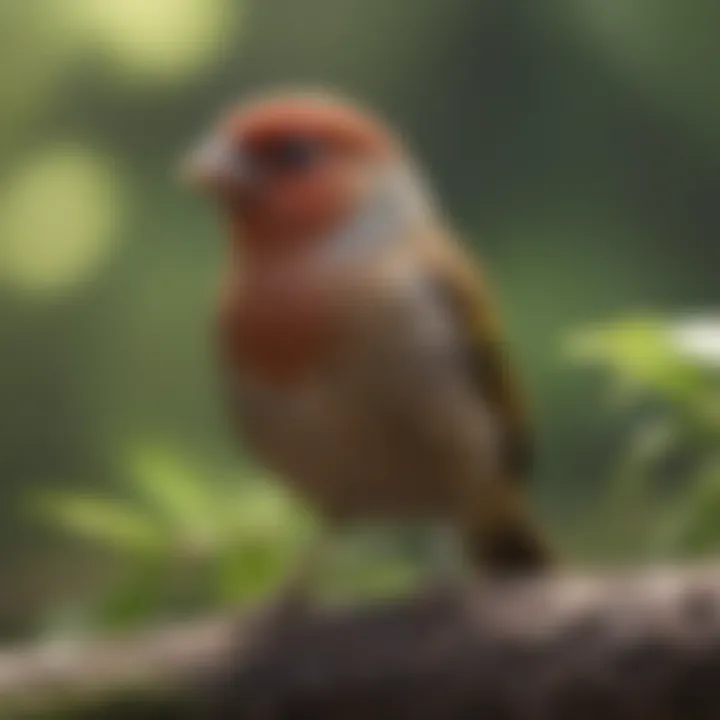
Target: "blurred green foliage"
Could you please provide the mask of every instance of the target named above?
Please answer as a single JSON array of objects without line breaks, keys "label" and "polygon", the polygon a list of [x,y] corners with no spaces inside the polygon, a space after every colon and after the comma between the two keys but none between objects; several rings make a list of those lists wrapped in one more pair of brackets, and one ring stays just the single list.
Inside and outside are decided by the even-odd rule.
[{"label": "blurred green foliage", "polygon": [[256,480],[235,476],[219,481],[163,450],[145,448],[132,454],[127,464],[127,480],[114,496],[69,492],[45,494],[38,503],[41,515],[64,531],[110,552],[123,568],[105,593],[78,606],[76,599],[50,616],[50,630],[65,632],[103,628],[123,629],[169,616],[234,607],[277,585],[301,545],[310,541],[313,523],[286,496]]},{"label": "blurred green foliage", "polygon": [[[123,630],[169,618],[239,607],[278,589],[293,566],[321,538],[310,514],[276,485],[236,473],[221,480],[164,450],[144,448],[129,455],[124,482],[112,496],[66,491],[42,494],[33,504],[40,518],[64,533],[102,551],[119,566],[114,578],[90,597],[74,598],[53,608],[45,620],[45,633],[66,635],[103,630]],[[328,550],[311,581],[311,591],[320,599],[325,593],[340,596],[396,592],[417,578],[423,546],[422,537],[396,537],[373,530],[367,535],[328,538]],[[381,563],[367,563],[374,549],[382,552]],[[395,547],[398,551],[388,557],[387,550]]]},{"label": "blurred green foliage", "polygon": [[[238,97],[267,85],[300,83],[335,87],[376,107],[404,131],[431,175],[454,222],[490,266],[513,349],[533,401],[540,455],[533,491],[545,521],[558,531],[568,555],[579,560],[630,559],[709,550],[715,544],[717,414],[701,387],[716,388],[716,374],[678,355],[653,320],[637,320],[578,339],[576,350],[606,365],[621,388],[613,396],[634,400],[625,412],[603,413],[596,377],[558,362],[558,348],[569,333],[610,317],[664,317],[671,312],[718,307],[720,152],[720,43],[716,42],[720,5],[714,0],[549,0],[545,2],[462,0],[0,0],[0,558],[0,633],[19,634],[34,616],[56,612],[72,589],[83,601],[107,590],[107,579],[96,578],[96,562],[17,509],[42,488],[63,498],[54,514],[115,548],[119,596],[134,584],[163,595],[150,555],[167,570],[183,552],[190,534],[180,503],[187,467],[215,468],[192,477],[212,495],[218,477],[234,477],[249,509],[238,513],[237,527],[252,527],[253,507],[273,485],[245,486],[253,475],[228,435],[217,390],[210,332],[214,290],[224,253],[216,218],[173,181],[178,159],[217,110]],[[178,499],[152,504],[140,469],[120,470],[113,461],[122,447],[165,447],[187,460],[164,476],[178,472]],[[216,529],[214,544],[201,564],[208,581],[173,580],[156,613],[183,606],[184,588],[207,596],[186,606],[224,602],[218,557],[245,540]],[[267,538],[266,568],[246,588],[261,586],[284,564],[285,532],[279,527],[277,539]],[[66,498],[67,478],[86,479],[73,485],[74,501]],[[229,595],[245,596],[245,579]],[[644,386],[643,400],[627,388]],[[144,537],[145,551],[130,547]]]},{"label": "blurred green foliage", "polygon": [[717,514],[720,509],[720,316],[670,321],[648,317],[638,317],[574,333],[567,344],[567,355],[574,362],[603,367],[610,376],[608,398],[614,413],[624,413],[630,421],[604,511],[596,516],[596,532],[614,539],[616,554],[626,557],[628,546],[650,557],[689,556],[719,551],[720,547],[720,525]]}]

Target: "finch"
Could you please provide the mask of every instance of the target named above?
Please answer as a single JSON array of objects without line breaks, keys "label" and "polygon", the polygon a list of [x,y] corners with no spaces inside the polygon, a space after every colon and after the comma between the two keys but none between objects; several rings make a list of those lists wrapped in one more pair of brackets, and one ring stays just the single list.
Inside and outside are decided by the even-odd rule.
[{"label": "finch", "polygon": [[399,136],[372,114],[330,94],[294,92],[256,98],[223,114],[190,158],[186,169],[199,190],[215,200],[228,230],[229,246],[218,310],[219,345],[225,392],[236,432],[259,461],[275,473],[335,528],[355,522],[439,523],[456,531],[474,564],[490,573],[527,573],[546,567],[549,555],[524,505],[532,451],[528,423],[485,279],[452,230]]}]

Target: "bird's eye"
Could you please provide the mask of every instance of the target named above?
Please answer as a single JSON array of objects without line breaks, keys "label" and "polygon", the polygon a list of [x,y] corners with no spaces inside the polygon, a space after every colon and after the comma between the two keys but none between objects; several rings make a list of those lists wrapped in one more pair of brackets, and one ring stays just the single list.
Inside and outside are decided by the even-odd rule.
[{"label": "bird's eye", "polygon": [[320,154],[320,148],[317,143],[305,138],[294,138],[283,143],[277,147],[274,156],[275,163],[279,168],[296,172],[307,170],[315,163]]}]

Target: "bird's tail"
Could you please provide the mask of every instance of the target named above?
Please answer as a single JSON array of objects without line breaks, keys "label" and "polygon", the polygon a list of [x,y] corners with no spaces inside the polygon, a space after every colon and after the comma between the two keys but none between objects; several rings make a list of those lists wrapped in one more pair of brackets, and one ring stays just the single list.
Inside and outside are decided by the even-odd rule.
[{"label": "bird's tail", "polygon": [[496,576],[506,576],[535,574],[548,569],[551,564],[552,556],[549,547],[541,533],[519,503],[510,506],[510,512],[504,512],[493,517],[483,513],[482,520],[466,525],[465,542],[467,551],[473,564],[484,573]]}]

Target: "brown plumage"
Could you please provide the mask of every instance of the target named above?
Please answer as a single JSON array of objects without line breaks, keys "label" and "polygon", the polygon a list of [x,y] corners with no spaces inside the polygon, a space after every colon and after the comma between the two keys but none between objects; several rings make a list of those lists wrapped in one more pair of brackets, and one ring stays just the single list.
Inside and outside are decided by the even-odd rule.
[{"label": "brown plumage", "polygon": [[460,531],[473,558],[497,572],[532,570],[544,566],[548,557],[525,512],[523,481],[529,470],[529,433],[522,403],[484,278],[448,228],[397,137],[377,119],[341,101],[324,96],[293,95],[259,100],[226,115],[190,166],[196,180],[218,200],[230,227],[231,249],[220,309],[221,348],[230,406],[239,431],[256,455],[333,522],[368,519],[445,521]]}]

